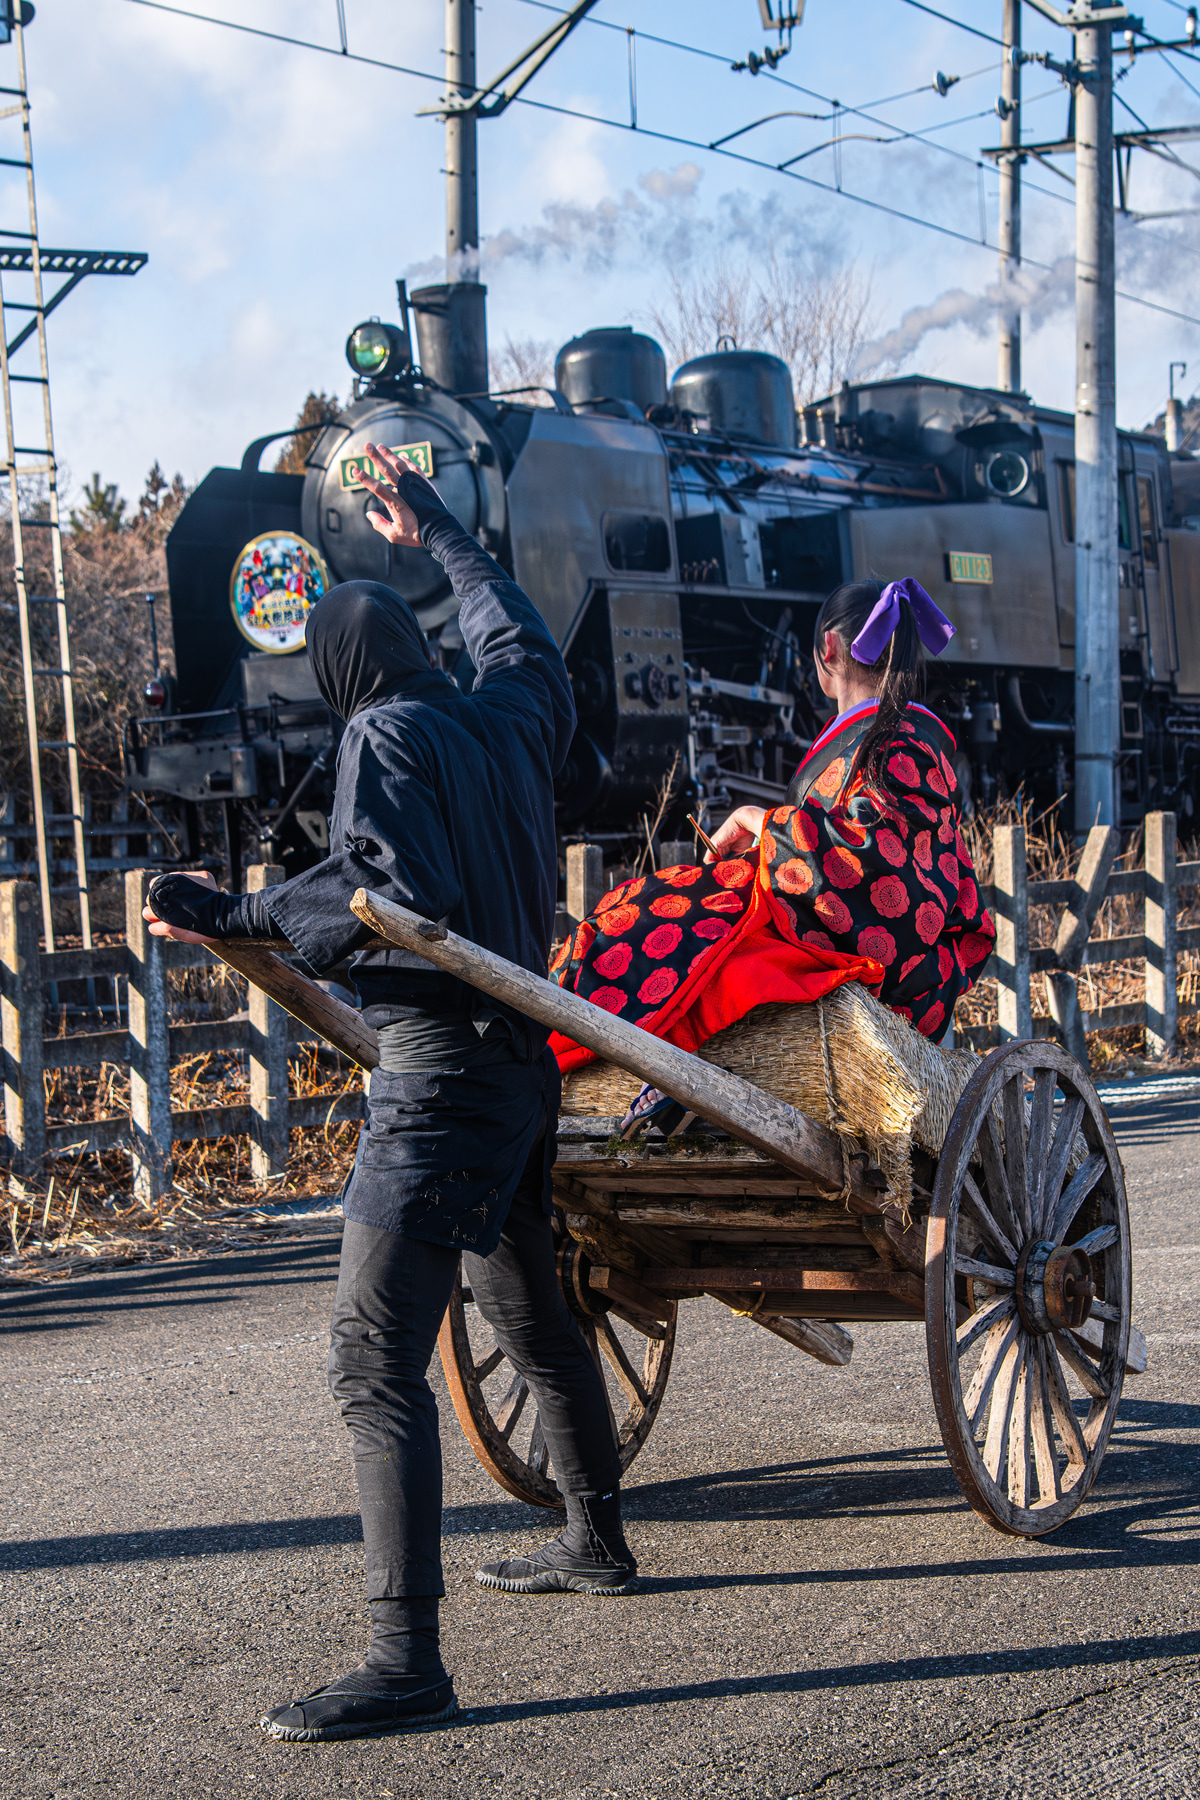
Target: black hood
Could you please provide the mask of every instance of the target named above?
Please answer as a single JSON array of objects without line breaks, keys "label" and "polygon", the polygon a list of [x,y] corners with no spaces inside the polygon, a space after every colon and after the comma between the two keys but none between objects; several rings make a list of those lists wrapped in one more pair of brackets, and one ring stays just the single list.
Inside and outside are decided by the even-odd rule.
[{"label": "black hood", "polygon": [[325,703],[347,723],[362,709],[400,692],[416,678],[431,675],[428,643],[410,606],[394,591],[381,583],[360,580],[344,583],[332,589],[308,614],[305,639],[318,688]]}]

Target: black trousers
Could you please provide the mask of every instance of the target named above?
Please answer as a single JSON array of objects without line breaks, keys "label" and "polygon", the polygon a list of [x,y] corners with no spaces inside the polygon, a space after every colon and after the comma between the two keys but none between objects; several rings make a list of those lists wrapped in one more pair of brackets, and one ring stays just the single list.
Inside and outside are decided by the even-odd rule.
[{"label": "black trousers", "polygon": [[[369,1601],[445,1594],[440,1551],[442,1472],[437,1405],[426,1375],[458,1266],[457,1251],[348,1220],[344,1232],[331,1336],[330,1387],[353,1437],[365,1548]],[[518,1187],[498,1247],[488,1258],[465,1255],[465,1272],[478,1306],[515,1369],[526,1378],[538,1406],[557,1484],[566,1496],[606,1493],[619,1482],[620,1470],[601,1376],[563,1299],[557,1278],[550,1218],[542,1211],[542,1143],[537,1143]]]}]

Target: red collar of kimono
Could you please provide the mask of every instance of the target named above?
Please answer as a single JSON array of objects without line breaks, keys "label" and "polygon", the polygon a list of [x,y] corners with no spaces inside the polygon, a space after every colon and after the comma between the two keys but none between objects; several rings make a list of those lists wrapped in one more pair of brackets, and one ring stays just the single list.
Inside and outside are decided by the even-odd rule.
[{"label": "red collar of kimono", "polygon": [[[880,702],[876,699],[861,704],[853,710],[850,716],[839,714],[822,731],[798,766],[793,777],[803,771],[818,753],[825,751],[842,732],[853,730],[864,725],[872,715],[878,711]],[[909,704],[908,711],[920,713],[940,727],[943,731],[947,729],[933,712],[916,702]]]}]

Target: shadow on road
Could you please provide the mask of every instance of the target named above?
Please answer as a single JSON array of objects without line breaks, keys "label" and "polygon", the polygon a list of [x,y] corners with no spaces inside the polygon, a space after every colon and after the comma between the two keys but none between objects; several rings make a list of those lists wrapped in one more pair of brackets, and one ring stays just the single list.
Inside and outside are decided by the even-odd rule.
[{"label": "shadow on road", "polygon": [[213,1254],[200,1261],[177,1261],[140,1266],[121,1274],[105,1271],[60,1284],[33,1284],[0,1289],[0,1334],[76,1330],[105,1322],[108,1315],[118,1313],[124,1316],[148,1309],[227,1305],[264,1287],[279,1288],[310,1283],[331,1283],[335,1280],[341,1237],[321,1233],[310,1241],[246,1253]]},{"label": "shadow on road", "polygon": [[541,1701],[527,1701],[473,1709],[465,1715],[474,1725],[501,1724],[553,1715],[590,1714],[637,1706],[673,1704],[772,1694],[794,1694],[923,1681],[955,1681],[1010,1672],[1069,1671],[1135,1662],[1200,1656],[1200,1631],[1164,1636],[1145,1636],[1079,1644],[1061,1644],[989,1655],[980,1653],[857,1663],[772,1674]]},{"label": "shadow on road", "polygon": [[1180,1100],[1148,1100],[1132,1108],[1115,1107],[1109,1118],[1121,1151],[1139,1147],[1162,1148],[1164,1142],[1195,1131],[1197,1122],[1196,1099],[1189,1098]]},{"label": "shadow on road", "polygon": [[[1103,1505],[1086,1506],[1051,1537],[1031,1542],[996,1538],[1013,1549],[982,1558],[952,1557],[938,1563],[888,1563],[887,1521],[904,1515],[967,1510],[938,1445],[706,1474],[627,1490],[625,1512],[630,1523],[664,1520],[780,1521],[848,1517],[871,1510],[880,1524],[879,1563],[873,1567],[756,1572],[744,1571],[643,1579],[642,1592],[881,1582],[924,1576],[1015,1573],[1036,1560],[1039,1572],[1136,1567],[1183,1567],[1200,1565],[1200,1507],[1196,1502],[1194,1447],[1148,1440],[1123,1447],[1114,1443],[1103,1468]],[[0,1567],[14,1570],[213,1556],[253,1555],[286,1548],[362,1542],[359,1517],[344,1514],[49,1538],[0,1544]],[[449,1539],[516,1529],[537,1533],[557,1530],[560,1515],[498,1498],[495,1503],[446,1507],[442,1533]],[[1140,1412],[1155,1415],[1200,1411],[1139,1403]],[[1112,1499],[1121,1489],[1138,1491],[1114,1506]]]}]

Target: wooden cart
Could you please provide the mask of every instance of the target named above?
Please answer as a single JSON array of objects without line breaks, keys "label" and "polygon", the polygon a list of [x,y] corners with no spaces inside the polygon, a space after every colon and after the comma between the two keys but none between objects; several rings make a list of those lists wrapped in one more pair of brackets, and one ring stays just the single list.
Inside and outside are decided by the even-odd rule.
[{"label": "wooden cart", "polygon": [[[985,1057],[964,1088],[939,1159],[917,1162],[911,1216],[905,1217],[865,1155],[846,1157],[835,1134],[743,1079],[675,1048],[397,906],[359,891],[353,910],[382,936],[595,1050],[688,1105],[707,1123],[695,1140],[619,1142],[613,1119],[564,1120],[554,1178],[560,1276],[565,1296],[608,1377],[622,1466],[628,1468],[650,1432],[668,1382],[679,1302],[707,1294],[827,1364],[849,1362],[855,1320],[923,1322],[935,1408],[950,1464],[970,1505],[999,1530],[1029,1538],[1053,1531],[1079,1507],[1098,1474],[1120,1400],[1131,1336],[1129,1226],[1121,1161],[1103,1107],[1079,1063],[1051,1042],[1010,1043]],[[439,1341],[458,1420],[484,1466],[510,1494],[546,1507],[560,1504],[536,1407],[461,1285],[449,1307]],[[245,973],[369,1065],[361,1021],[348,1008],[344,1034],[320,989],[310,1016],[299,976],[275,979],[264,951],[238,955]]]}]

